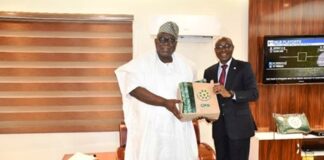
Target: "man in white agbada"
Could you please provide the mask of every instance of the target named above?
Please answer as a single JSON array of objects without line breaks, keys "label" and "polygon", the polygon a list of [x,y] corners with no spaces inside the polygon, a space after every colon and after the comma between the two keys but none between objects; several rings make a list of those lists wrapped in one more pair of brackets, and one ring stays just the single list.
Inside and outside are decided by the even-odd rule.
[{"label": "man in white agbada", "polygon": [[117,69],[115,72],[117,76],[123,100],[123,108],[125,121],[127,128],[127,138],[125,154],[125,160],[198,160],[198,151],[194,128],[192,122],[181,122],[179,119],[181,118],[180,113],[175,104],[180,103],[177,99],[177,90],[179,82],[193,82],[195,74],[192,68],[184,58],[179,55],[173,54],[176,48],[179,28],[174,22],[167,22],[160,27],[159,32],[155,40],[156,52],[135,59]]}]

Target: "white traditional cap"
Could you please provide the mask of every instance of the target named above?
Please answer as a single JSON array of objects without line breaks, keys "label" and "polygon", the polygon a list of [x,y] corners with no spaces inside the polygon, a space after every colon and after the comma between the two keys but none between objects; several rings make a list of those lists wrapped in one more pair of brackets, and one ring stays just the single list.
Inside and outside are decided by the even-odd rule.
[{"label": "white traditional cap", "polygon": [[177,24],[171,21],[169,21],[160,26],[159,31],[160,34],[162,32],[167,33],[173,35],[176,39],[178,38],[179,28]]}]

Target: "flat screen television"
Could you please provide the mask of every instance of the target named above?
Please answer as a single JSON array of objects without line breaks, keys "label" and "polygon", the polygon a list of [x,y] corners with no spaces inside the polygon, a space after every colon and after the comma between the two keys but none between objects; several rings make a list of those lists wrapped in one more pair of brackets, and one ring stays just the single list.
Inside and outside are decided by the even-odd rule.
[{"label": "flat screen television", "polygon": [[324,35],[306,35],[302,36],[298,36],[264,36],[263,57],[263,83],[268,84],[295,83],[324,83]]}]

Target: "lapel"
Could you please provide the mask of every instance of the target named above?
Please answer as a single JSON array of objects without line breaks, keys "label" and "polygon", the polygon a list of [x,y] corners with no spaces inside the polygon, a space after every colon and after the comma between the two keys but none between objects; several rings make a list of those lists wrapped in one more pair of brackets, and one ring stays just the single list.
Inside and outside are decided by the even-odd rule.
[{"label": "lapel", "polygon": [[237,67],[237,61],[233,58],[231,62],[230,67],[228,71],[226,80],[225,87],[227,89],[231,89],[231,86],[233,86],[234,79],[238,68]]},{"label": "lapel", "polygon": [[212,75],[214,82],[214,83],[218,83],[218,72],[219,64],[218,62],[215,66],[213,74],[215,75]]}]

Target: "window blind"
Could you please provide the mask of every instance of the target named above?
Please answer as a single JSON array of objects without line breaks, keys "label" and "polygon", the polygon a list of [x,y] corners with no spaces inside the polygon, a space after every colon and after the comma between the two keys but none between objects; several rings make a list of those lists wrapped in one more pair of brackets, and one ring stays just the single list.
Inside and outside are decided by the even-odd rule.
[{"label": "window blind", "polygon": [[114,70],[132,58],[132,23],[133,17],[129,15],[107,15],[85,14],[60,14],[38,13],[0,12],[0,133],[26,133],[59,132],[117,131],[120,123],[123,118],[121,96]]}]

